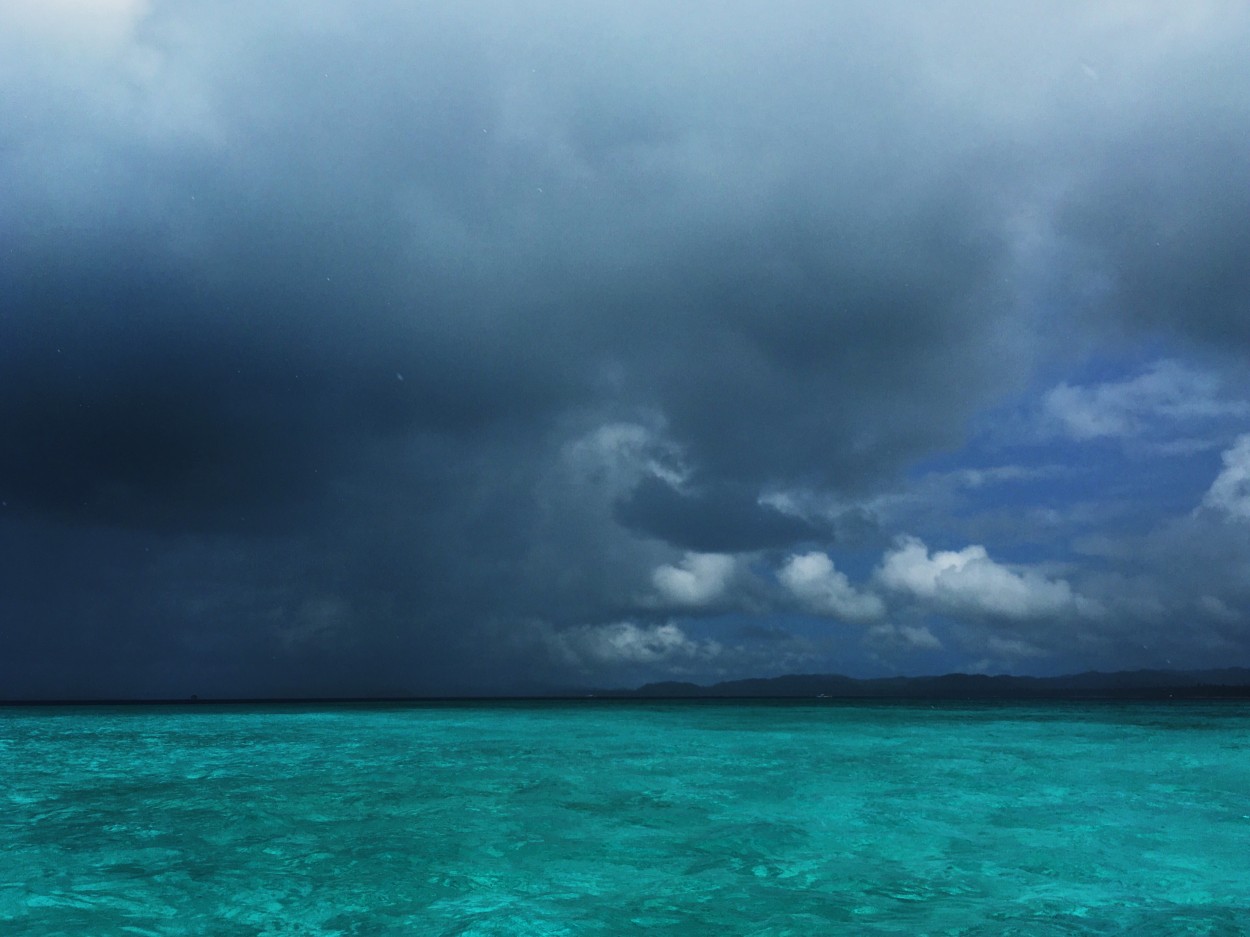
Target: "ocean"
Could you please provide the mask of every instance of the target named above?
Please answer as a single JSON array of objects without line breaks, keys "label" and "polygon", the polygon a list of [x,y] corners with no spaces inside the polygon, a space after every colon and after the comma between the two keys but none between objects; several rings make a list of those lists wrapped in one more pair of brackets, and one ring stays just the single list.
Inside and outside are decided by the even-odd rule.
[{"label": "ocean", "polygon": [[1250,934],[1250,705],[1239,703],[981,703],[583,701],[272,706],[64,707],[0,708],[0,934],[9,937],[125,935],[243,937],[397,937],[401,935],[855,935]]}]

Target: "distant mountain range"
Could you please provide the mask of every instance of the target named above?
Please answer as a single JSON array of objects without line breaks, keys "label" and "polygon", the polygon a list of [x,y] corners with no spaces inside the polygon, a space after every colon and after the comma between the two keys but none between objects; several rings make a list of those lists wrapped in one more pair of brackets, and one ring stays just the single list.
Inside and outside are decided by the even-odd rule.
[{"label": "distant mountain range", "polygon": [[252,705],[288,705],[362,703],[404,703],[544,699],[801,699],[805,698],[907,700],[1149,700],[1250,699],[1250,667],[1188,671],[1154,670],[1091,672],[1052,677],[1036,677],[955,673],[938,676],[859,679],[837,674],[800,674],[736,680],[703,685],[686,682],[658,682],[631,689],[569,689],[555,692],[535,690],[504,695],[451,695],[447,696],[206,698],[195,696],[170,699],[115,698],[111,699],[0,699],[0,706],[237,704]]},{"label": "distant mountain range", "polygon": [[1185,699],[1250,698],[1250,668],[1227,668],[1195,671],[1140,670],[1105,673],[1090,672],[1054,677],[996,676],[956,673],[930,677],[893,677],[860,679],[839,675],[806,674],[736,680],[705,686],[684,682],[651,683],[635,689],[594,691],[593,696],[607,698],[748,698],[955,699],[984,700],[1040,699]]}]

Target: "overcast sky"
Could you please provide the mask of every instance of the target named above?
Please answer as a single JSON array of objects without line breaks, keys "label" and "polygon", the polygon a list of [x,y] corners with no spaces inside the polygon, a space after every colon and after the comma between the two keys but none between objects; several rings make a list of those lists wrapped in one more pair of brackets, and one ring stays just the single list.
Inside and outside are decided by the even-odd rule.
[{"label": "overcast sky", "polygon": [[505,693],[809,671],[865,675],[1250,666],[1250,4],[1230,2],[531,2],[165,2],[161,0],[11,0],[0,5],[0,697]]}]

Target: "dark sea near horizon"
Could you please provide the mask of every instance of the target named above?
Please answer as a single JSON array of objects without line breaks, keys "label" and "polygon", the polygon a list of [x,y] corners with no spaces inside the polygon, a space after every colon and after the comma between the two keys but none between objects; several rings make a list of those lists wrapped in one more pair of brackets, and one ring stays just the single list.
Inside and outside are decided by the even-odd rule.
[{"label": "dark sea near horizon", "polygon": [[452,703],[400,705],[69,707],[0,708],[0,934],[10,937],[133,935],[243,937],[396,937],[400,935],[853,935],[1250,934],[1250,703],[1236,702],[1128,703],[902,703],[813,700]]}]

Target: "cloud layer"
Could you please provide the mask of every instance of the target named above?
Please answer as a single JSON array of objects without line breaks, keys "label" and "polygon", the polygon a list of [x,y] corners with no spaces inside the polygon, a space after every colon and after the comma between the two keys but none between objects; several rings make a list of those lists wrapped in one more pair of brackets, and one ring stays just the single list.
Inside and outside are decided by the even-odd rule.
[{"label": "cloud layer", "polygon": [[[1244,559],[1240,535],[1215,524],[1243,516],[1250,187],[1242,170],[1250,126],[1249,12],[1239,3],[1024,6],[863,4],[635,4],[608,10],[554,0],[531,5],[273,3],[237,10],[177,2],[59,0],[0,9],[0,553],[0,676],[11,695],[144,695],[502,691],[558,685],[683,668],[945,666],[1032,659],[984,649],[1044,648],[1050,667],[1184,658],[1176,610],[1197,609],[1191,663],[1245,652],[1246,593],[1173,554],[1199,541]],[[1162,481],[1116,461],[1145,451],[1088,454],[1103,442],[1145,439]],[[978,434],[1007,412],[1016,430]]]},{"label": "cloud layer", "polygon": [[1035,572],[1016,572],[993,561],[983,546],[973,545],[957,551],[937,551],[931,554],[922,541],[905,537],[897,547],[885,556],[878,575],[884,586],[918,599],[935,603],[949,612],[976,617],[988,616],[1010,619],[1039,619],[1079,612],[1090,615],[1096,607],[1076,596],[1066,581],[1047,578]]}]

